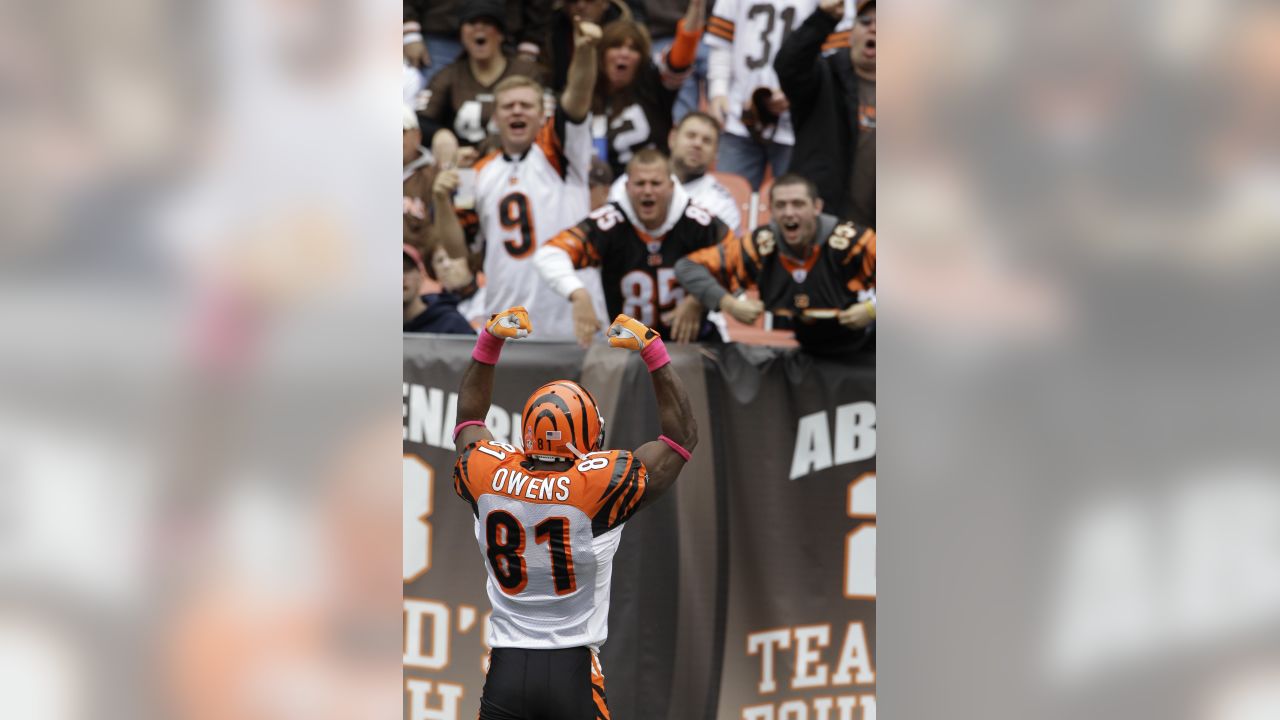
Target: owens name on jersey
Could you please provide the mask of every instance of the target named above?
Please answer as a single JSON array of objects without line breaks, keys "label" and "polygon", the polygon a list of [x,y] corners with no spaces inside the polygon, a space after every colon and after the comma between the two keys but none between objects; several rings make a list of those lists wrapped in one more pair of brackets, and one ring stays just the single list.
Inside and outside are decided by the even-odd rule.
[{"label": "owens name on jersey", "polygon": [[647,469],[628,450],[594,451],[565,470],[534,470],[527,456],[511,445],[487,440],[466,446],[454,464],[454,491],[471,505],[475,518],[475,534],[486,566],[488,595],[493,608],[488,641],[491,647],[552,649],[588,646],[597,649],[606,640],[612,563],[620,541],[622,527],[639,506],[647,487]]},{"label": "owens name on jersey", "polygon": [[[667,219],[653,236],[644,230],[625,195],[596,209],[582,222],[556,236],[548,243],[569,256],[574,268],[599,267],[608,316],[627,314],[659,332],[661,336],[670,337],[670,323],[673,312],[686,293],[676,278],[675,263],[689,253],[732,240],[732,233],[727,226],[704,209],[690,202],[684,190],[676,182]],[[700,335],[710,337],[714,330],[712,325],[704,322]]]}]

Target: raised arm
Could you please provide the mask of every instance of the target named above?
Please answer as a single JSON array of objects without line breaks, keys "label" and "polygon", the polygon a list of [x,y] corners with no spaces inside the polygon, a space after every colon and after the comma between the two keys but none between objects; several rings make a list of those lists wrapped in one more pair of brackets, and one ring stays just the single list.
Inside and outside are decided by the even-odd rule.
[{"label": "raised arm", "polygon": [[542,279],[552,290],[572,303],[575,335],[581,347],[589,347],[592,338],[600,330],[601,324],[595,313],[591,297],[584,284],[576,275],[574,270],[601,265],[601,252],[599,246],[602,232],[596,222],[598,218],[616,214],[616,221],[625,222],[625,218],[611,204],[598,209],[576,226],[566,229],[544,244],[533,256],[534,265]]},{"label": "raised arm", "polygon": [[677,24],[675,37],[664,58],[662,72],[662,84],[670,90],[677,90],[688,77],[696,58],[699,43],[706,25],[705,0],[690,0],[686,13]]},{"label": "raised arm", "polygon": [[468,256],[464,232],[456,214],[452,201],[452,193],[458,187],[459,181],[457,170],[449,169],[438,172],[433,184],[432,193],[433,214],[431,232],[433,246],[442,245],[450,258],[464,258]]},{"label": "raised arm", "polygon": [[662,433],[658,439],[644,444],[634,451],[634,456],[642,462],[647,472],[647,490],[637,509],[642,509],[657,500],[675,481],[697,443],[697,429],[690,403],[682,382],[670,365],[670,359],[661,339],[656,332],[639,322],[625,315],[618,315],[608,331],[610,345],[639,352],[649,369],[656,393]]},{"label": "raised arm", "polygon": [[457,424],[454,430],[454,444],[460,454],[469,444],[494,438],[484,424],[490,407],[495,367],[505,340],[527,337],[532,331],[526,308],[517,306],[491,316],[485,328],[480,332],[472,357],[472,361],[463,375],[457,402]]},{"label": "raised arm", "polygon": [[593,92],[597,74],[596,45],[602,34],[600,27],[579,17],[574,17],[574,43],[573,56],[567,71],[566,87],[561,97],[561,106],[570,121],[576,123],[584,122],[590,111]]},{"label": "raised arm", "polygon": [[690,296],[695,298],[708,308],[714,308],[729,314],[743,324],[753,324],[764,310],[762,301],[738,297],[736,293],[754,285],[754,274],[752,270],[756,267],[750,251],[744,252],[743,244],[753,246],[750,236],[739,240],[730,233],[717,245],[700,249],[678,260],[675,266],[677,280]]},{"label": "raised arm", "polygon": [[773,64],[782,90],[791,102],[791,111],[798,124],[800,119],[808,116],[814,104],[820,85],[818,64],[820,60],[823,43],[835,29],[841,18],[844,6],[843,0],[822,0],[817,8],[795,31],[788,35],[779,48]]}]

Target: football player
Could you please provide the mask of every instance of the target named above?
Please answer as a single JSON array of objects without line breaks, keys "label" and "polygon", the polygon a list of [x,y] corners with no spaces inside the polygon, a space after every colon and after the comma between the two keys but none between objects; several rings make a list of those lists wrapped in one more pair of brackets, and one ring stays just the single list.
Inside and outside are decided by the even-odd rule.
[{"label": "football player", "polygon": [[610,345],[639,352],[650,372],[657,396],[662,435],[633,451],[605,449],[605,422],[592,394],[572,380],[555,380],[535,390],[525,405],[522,418],[522,448],[495,441],[483,422],[489,411],[496,364],[505,340],[528,337],[533,329],[525,308],[515,307],[492,316],[477,343],[459,390],[454,441],[459,450],[453,474],[455,492],[470,505],[487,576],[487,591],[492,607],[488,643],[492,650],[479,713],[480,720],[506,720],[543,717],[564,720],[593,720],[610,717],[598,651],[606,639],[612,564],[625,522],[638,510],[652,503],[673,484],[698,440],[689,399],[658,334],[625,314],[617,317],[608,332]]}]

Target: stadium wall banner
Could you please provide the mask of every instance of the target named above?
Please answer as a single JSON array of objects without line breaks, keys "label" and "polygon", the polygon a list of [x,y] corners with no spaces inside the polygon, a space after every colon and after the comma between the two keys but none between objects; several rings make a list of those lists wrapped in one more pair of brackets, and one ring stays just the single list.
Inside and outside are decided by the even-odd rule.
[{"label": "stadium wall banner", "polygon": [[[700,431],[699,445],[676,485],[663,499],[628,521],[614,565],[609,639],[600,653],[614,719],[704,718],[874,719],[874,374],[765,348],[728,346],[711,349],[672,345],[673,366],[686,386]],[[404,717],[408,720],[449,720],[474,717],[484,679],[488,611],[484,570],[468,506],[452,493],[456,392],[474,344],[469,338],[405,335],[403,394],[404,468]],[[509,343],[497,372],[488,426],[500,442],[518,437],[519,415],[530,391],[555,377],[579,380],[596,397],[606,417],[606,447],[633,448],[657,436],[658,414],[648,374],[637,356],[598,344],[585,351],[567,343]]]},{"label": "stadium wall banner", "polygon": [[726,610],[718,720],[875,720],[876,714],[874,649],[875,635],[875,475],[876,427],[874,370],[817,360],[798,352],[784,353],[756,346],[729,345],[716,355],[707,379],[716,413],[717,465],[727,506],[728,601]]}]

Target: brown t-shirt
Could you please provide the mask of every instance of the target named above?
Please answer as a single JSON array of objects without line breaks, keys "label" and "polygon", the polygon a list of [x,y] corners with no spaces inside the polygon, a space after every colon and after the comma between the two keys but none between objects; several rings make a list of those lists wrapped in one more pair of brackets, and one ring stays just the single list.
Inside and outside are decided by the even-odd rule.
[{"label": "brown t-shirt", "polygon": [[515,57],[508,57],[506,69],[490,85],[483,84],[473,76],[466,54],[442,70],[433,78],[427,91],[426,107],[422,113],[424,141],[429,142],[432,135],[441,128],[450,128],[463,146],[475,146],[481,143],[490,131],[497,131],[489,126],[494,109],[493,88],[505,78],[519,74],[543,82],[543,70],[538,64]]},{"label": "brown t-shirt", "polygon": [[875,147],[876,125],[876,105],[875,82],[859,77],[857,81],[858,89],[858,105],[857,116],[853,118],[855,143],[854,160],[851,166],[849,189],[850,195],[847,216],[861,226],[875,228],[876,186],[876,152]]}]

